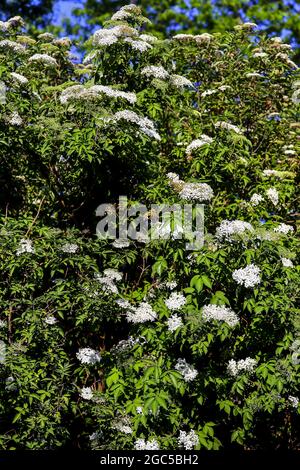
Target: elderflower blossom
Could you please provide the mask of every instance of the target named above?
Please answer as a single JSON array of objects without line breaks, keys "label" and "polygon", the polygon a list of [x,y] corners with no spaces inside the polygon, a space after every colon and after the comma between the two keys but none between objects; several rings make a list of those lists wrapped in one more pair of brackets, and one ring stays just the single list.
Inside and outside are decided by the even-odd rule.
[{"label": "elderflower blossom", "polygon": [[185,77],[180,75],[173,74],[170,78],[170,83],[174,86],[178,88],[190,87],[194,87],[193,83],[188,79]]},{"label": "elderflower blossom", "polygon": [[233,131],[238,134],[242,134],[243,132],[240,128],[227,122],[223,121],[219,121],[215,123],[215,127],[228,130],[231,131]]},{"label": "elderflower blossom", "polygon": [[205,322],[208,322],[213,320],[222,321],[228,324],[229,326],[233,327],[235,326],[239,323],[239,319],[237,315],[229,308],[225,306],[220,306],[211,304],[203,307],[202,312],[202,317]]},{"label": "elderflower blossom", "polygon": [[277,227],[274,228],[274,232],[281,233],[286,235],[291,232],[291,234],[294,230],[294,228],[290,225],[284,223],[280,223]]},{"label": "elderflower blossom", "polygon": [[191,365],[187,363],[185,359],[179,358],[175,366],[175,370],[177,370],[182,375],[184,380],[187,382],[193,381],[196,377],[198,375],[198,371]]},{"label": "elderflower blossom", "polygon": [[288,401],[290,405],[294,408],[298,408],[299,404],[299,399],[297,397],[289,395],[288,397]]},{"label": "elderflower blossom", "polygon": [[130,37],[127,37],[123,40],[128,43],[129,43],[132,48],[133,49],[138,51],[142,53],[147,51],[148,49],[152,49],[152,45],[146,42],[138,40],[135,40]]},{"label": "elderflower blossom", "polygon": [[142,34],[138,37],[142,40],[147,42],[154,43],[158,41],[158,38],[152,35],[148,34]]},{"label": "elderflower blossom", "polygon": [[44,320],[46,324],[51,325],[53,325],[57,323],[57,319],[53,316],[49,315],[44,319],[46,320]]},{"label": "elderflower blossom", "polygon": [[261,74],[257,72],[251,72],[246,74],[246,78],[265,78],[264,75]]},{"label": "elderflower blossom", "polygon": [[237,361],[233,359],[229,361],[227,368],[228,372],[230,375],[235,377],[241,373],[245,372],[252,373],[254,370],[257,364],[256,360],[249,357],[245,359],[239,360]]},{"label": "elderflower blossom", "polygon": [[92,400],[93,398],[93,392],[91,388],[92,387],[83,387],[80,392],[80,395],[83,399],[88,400]]},{"label": "elderflower blossom", "polygon": [[251,196],[250,200],[250,204],[253,206],[256,206],[260,204],[264,200],[263,196],[257,193],[255,193]]},{"label": "elderflower blossom", "polygon": [[4,49],[10,51],[12,51],[16,53],[24,53],[26,49],[25,46],[14,41],[9,40],[5,39],[0,41],[0,49]]},{"label": "elderflower blossom", "polygon": [[220,225],[216,230],[216,237],[220,240],[232,241],[235,235],[240,235],[247,231],[253,231],[253,228],[251,224],[247,222],[239,220],[235,220],[231,221],[227,220],[223,220]]},{"label": "elderflower blossom", "polygon": [[140,438],[135,441],[134,448],[136,450],[159,450],[159,446],[158,442],[154,439],[148,441],[144,440],[146,439]]},{"label": "elderflower blossom", "polygon": [[83,364],[91,364],[93,365],[101,361],[101,357],[99,352],[91,348],[87,347],[85,348],[81,348],[76,354],[77,359]]},{"label": "elderflower blossom", "polygon": [[181,429],[179,433],[178,442],[179,446],[184,448],[186,450],[191,450],[196,446],[199,444],[199,439],[197,435],[194,430],[189,431],[191,432],[181,431]]},{"label": "elderflower blossom", "polygon": [[209,96],[218,92],[218,90],[214,89],[209,89],[201,93],[201,97],[203,98],[207,96]]},{"label": "elderflower blossom", "polygon": [[22,84],[26,84],[28,83],[28,79],[24,76],[20,74],[15,72],[11,72],[11,76],[17,83]]},{"label": "elderflower blossom", "polygon": [[245,22],[241,24],[235,26],[234,29],[239,30],[244,30],[251,31],[257,28],[257,24],[253,22]]},{"label": "elderflower blossom", "polygon": [[56,67],[58,64],[55,58],[52,57],[47,54],[35,54],[29,58],[28,61],[28,62],[41,63],[49,66]]},{"label": "elderflower blossom", "polygon": [[101,285],[103,290],[106,291],[114,293],[118,293],[118,289],[116,285],[115,284],[116,281],[120,281],[122,278],[122,274],[117,271],[113,269],[105,269],[102,276],[100,273],[95,273],[94,276],[95,280],[99,282]]},{"label": "elderflower blossom", "polygon": [[113,44],[117,42],[119,38],[134,37],[138,37],[138,31],[135,29],[127,25],[120,25],[107,29],[105,28],[97,30],[92,36],[93,40],[93,46],[108,46]]},{"label": "elderflower blossom", "polygon": [[79,247],[78,246],[77,244],[67,243],[61,247],[61,250],[62,252],[72,254],[70,253],[75,253],[77,252]]},{"label": "elderflower blossom", "polygon": [[295,267],[294,266],[293,261],[288,258],[282,257],[281,260],[283,266],[289,268]]},{"label": "elderflower blossom", "polygon": [[17,257],[18,256],[23,253],[33,253],[35,252],[33,246],[32,241],[27,239],[21,239],[19,246],[16,252]]},{"label": "elderflower blossom", "polygon": [[200,139],[196,139],[194,140],[187,146],[186,150],[186,154],[191,154],[193,150],[195,150],[205,145],[208,145],[212,143],[213,141],[214,140],[210,137],[204,134],[203,133],[200,137]]},{"label": "elderflower blossom", "polygon": [[131,425],[130,418],[126,416],[122,416],[124,417],[121,417],[114,419],[111,425],[111,428],[125,434],[132,434],[133,432]]},{"label": "elderflower blossom", "polygon": [[277,206],[279,201],[279,194],[276,188],[269,188],[266,192],[266,194],[268,198],[272,203],[275,206]]},{"label": "elderflower blossom", "polygon": [[172,316],[168,318],[167,322],[168,328],[168,330],[172,332],[176,330],[177,329],[183,325],[182,320],[178,315],[174,314]]},{"label": "elderflower blossom", "polygon": [[149,119],[145,117],[140,116],[134,112],[129,110],[124,110],[118,112],[113,115],[113,120],[116,121],[123,120],[131,122],[139,126],[140,130],[144,133],[150,137],[152,137],[157,140],[161,139],[157,132],[156,131],[153,122]]},{"label": "elderflower blossom", "polygon": [[260,275],[260,268],[253,264],[249,264],[251,265],[248,265],[244,268],[234,270],[232,274],[233,279],[240,285],[242,285],[246,287],[246,288],[253,287],[261,282]]},{"label": "elderflower blossom", "polygon": [[149,321],[155,321],[157,317],[157,313],[153,310],[150,304],[146,302],[142,302],[136,307],[132,307],[127,311],[126,316],[128,322],[135,323],[143,323]]},{"label": "elderflower blossom", "polygon": [[169,77],[169,73],[161,66],[146,66],[141,70],[141,74],[146,76],[148,77],[152,77],[163,80],[168,78]]},{"label": "elderflower blossom", "polygon": [[186,299],[184,295],[182,293],[172,292],[169,298],[165,300],[165,304],[169,310],[178,310],[185,305],[186,301]]},{"label": "elderflower blossom", "polygon": [[184,183],[182,188],[180,192],[179,191],[179,196],[181,199],[190,200],[196,200],[200,202],[206,201],[210,201],[214,196],[214,194],[212,188],[206,183]]},{"label": "elderflower blossom", "polygon": [[5,325],[7,325],[5,320],[0,319],[0,328],[3,328],[7,326]]},{"label": "elderflower blossom", "polygon": [[10,115],[5,117],[6,122],[13,126],[21,126],[23,122],[23,121],[21,117],[18,112],[15,111],[10,114]]},{"label": "elderflower blossom", "polygon": [[111,98],[119,98],[127,100],[130,104],[134,104],[137,99],[135,93],[131,92],[126,92],[114,89],[108,86],[98,85],[94,85],[86,89],[83,85],[73,85],[63,90],[60,97],[60,101],[63,105],[67,103],[71,100],[89,100],[99,98],[102,93]]}]

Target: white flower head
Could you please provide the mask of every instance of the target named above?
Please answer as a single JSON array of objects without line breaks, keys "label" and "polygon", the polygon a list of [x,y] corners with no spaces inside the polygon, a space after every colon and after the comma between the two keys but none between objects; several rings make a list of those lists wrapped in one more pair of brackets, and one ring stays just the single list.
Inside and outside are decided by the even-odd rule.
[{"label": "white flower head", "polygon": [[263,196],[257,193],[255,193],[251,196],[250,200],[250,204],[255,207],[256,206],[260,204],[260,203],[264,201],[264,200]]},{"label": "white flower head", "polygon": [[93,398],[93,392],[91,388],[92,387],[83,387],[80,392],[80,395],[83,399],[88,400],[92,400]]},{"label": "white flower head", "polygon": [[260,273],[260,268],[257,266],[253,264],[249,264],[244,268],[234,270],[232,276],[235,281],[240,285],[242,285],[246,287],[246,288],[253,287],[261,282]]},{"label": "white flower head", "polygon": [[199,139],[196,139],[191,142],[187,147],[186,150],[186,154],[190,154],[195,150],[202,147],[202,146],[211,144],[213,141],[214,140],[210,137],[204,134],[202,134]]},{"label": "white flower head", "polygon": [[135,441],[134,448],[136,450],[159,450],[160,448],[158,442],[154,439],[153,439],[146,441],[145,439],[141,438],[140,438]]},{"label": "white flower head", "polygon": [[186,450],[191,450],[196,446],[199,444],[199,439],[197,435],[194,430],[189,431],[191,432],[182,431],[180,430],[178,441],[179,446],[184,448]]},{"label": "white flower head", "polygon": [[245,359],[239,360],[237,361],[233,359],[229,361],[227,368],[229,374],[235,377],[242,373],[253,373],[257,364],[256,360],[249,357]]},{"label": "white flower head", "polygon": [[175,366],[175,370],[177,370],[183,377],[183,378],[186,382],[190,382],[194,380],[198,374],[198,371],[191,365],[187,363],[185,359],[179,358]]},{"label": "white flower head", "polygon": [[132,307],[127,311],[126,316],[128,322],[135,323],[144,323],[148,321],[155,321],[157,318],[157,314],[153,309],[149,303],[145,302],[141,302],[137,307]]},{"label": "white flower head", "polygon": [[269,188],[266,192],[266,194],[268,198],[272,203],[275,206],[277,206],[279,201],[279,194],[276,188]]},{"label": "white flower head", "polygon": [[35,252],[32,241],[28,239],[21,239],[19,246],[16,252],[16,255],[19,256],[20,254],[27,253],[33,253]]},{"label": "white flower head", "polygon": [[169,298],[165,300],[165,304],[169,310],[178,310],[182,308],[185,304],[186,303],[186,299],[184,295],[182,293],[172,292]]},{"label": "white flower head", "polygon": [[173,315],[169,317],[167,321],[168,329],[170,332],[174,332],[175,331],[183,325],[182,320],[178,315],[174,314]]},{"label": "white flower head", "polygon": [[232,327],[236,326],[239,322],[239,319],[237,315],[229,308],[225,306],[220,306],[212,304],[211,304],[204,306],[202,310],[202,317],[205,322],[208,322],[214,320],[221,321],[226,323],[230,326]]},{"label": "white flower head", "polygon": [[253,231],[253,228],[251,224],[247,222],[239,220],[235,220],[231,221],[227,220],[223,220],[220,225],[216,230],[216,236],[219,240],[232,241],[235,237],[240,235],[246,232],[246,231],[251,232]]},{"label": "white flower head", "polygon": [[184,183],[182,188],[179,193],[179,197],[182,199],[193,201],[198,201],[200,202],[209,201],[214,197],[214,193],[212,188],[206,183]]},{"label": "white flower head", "polygon": [[87,347],[85,348],[81,348],[76,354],[78,360],[83,364],[89,364],[93,365],[101,361],[101,357],[99,352],[91,348]]},{"label": "white flower head", "polygon": [[277,226],[277,227],[274,228],[274,232],[281,233],[287,235],[289,233],[293,233],[294,229],[292,226],[284,223],[282,223]]}]

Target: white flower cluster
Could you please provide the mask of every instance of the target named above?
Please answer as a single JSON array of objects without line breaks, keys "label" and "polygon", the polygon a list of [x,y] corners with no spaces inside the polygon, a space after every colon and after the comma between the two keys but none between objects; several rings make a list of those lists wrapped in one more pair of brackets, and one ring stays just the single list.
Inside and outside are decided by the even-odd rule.
[{"label": "white flower cluster", "polygon": [[139,37],[140,40],[145,41],[150,43],[154,43],[158,41],[158,38],[152,35],[148,34],[141,34]]},{"label": "white flower cluster", "polygon": [[253,206],[256,206],[260,204],[264,200],[263,196],[257,193],[255,193],[251,196],[250,200],[250,204]]},{"label": "white flower cluster", "polygon": [[191,142],[187,147],[186,150],[186,154],[190,155],[193,151],[205,145],[208,145],[212,143],[213,141],[214,140],[210,137],[204,134],[202,134],[199,139],[196,139]]},{"label": "white flower cluster", "polygon": [[111,45],[117,42],[119,38],[134,37],[138,37],[138,31],[131,27],[127,25],[120,25],[112,28],[106,29],[104,28],[96,31],[93,35],[93,45],[98,47]]},{"label": "white flower cluster", "polygon": [[142,438],[138,438],[140,439],[137,439],[134,445],[134,449],[137,450],[159,450],[159,446],[158,442],[154,439],[148,440],[150,441],[144,441],[146,440]]},{"label": "white flower cluster", "polygon": [[220,240],[232,241],[236,235],[240,235],[247,231],[253,231],[253,228],[251,224],[247,222],[239,220],[235,220],[231,221],[227,220],[223,220],[220,225],[216,230],[216,237]]},{"label": "white flower cluster", "polygon": [[257,28],[257,24],[256,24],[253,22],[246,22],[235,26],[234,29],[239,30],[240,30],[252,31]]},{"label": "white flower cluster", "polygon": [[299,404],[299,398],[290,395],[289,397],[288,395],[288,401],[290,405],[294,408],[298,408]]},{"label": "white flower cluster", "polygon": [[21,126],[23,122],[22,118],[21,117],[18,112],[15,111],[10,114],[11,115],[5,116],[5,121],[11,125],[14,126]]},{"label": "white flower cluster", "polygon": [[253,264],[249,264],[251,265],[248,265],[244,268],[234,270],[232,276],[235,281],[240,285],[242,285],[246,287],[246,288],[253,287],[261,282],[260,275],[260,268]]},{"label": "white flower cluster", "polygon": [[246,74],[246,78],[265,78],[264,75],[261,74],[257,72],[251,72]]},{"label": "white flower cluster", "polygon": [[201,97],[203,98],[207,96],[209,96],[213,94],[218,93],[218,90],[214,89],[208,89],[201,93]]},{"label": "white flower cluster", "polygon": [[127,311],[126,316],[127,320],[132,323],[143,323],[149,321],[155,321],[157,317],[157,313],[153,310],[150,304],[146,302],[142,302],[136,307],[132,307]]},{"label": "white flower cluster", "polygon": [[28,83],[28,79],[24,76],[20,74],[15,72],[11,72],[11,74],[10,74],[13,79],[14,80],[18,83],[24,85]]},{"label": "white flower cluster", "polygon": [[227,122],[223,121],[219,121],[215,123],[215,127],[232,131],[238,134],[242,134],[243,132],[240,128]]},{"label": "white flower cluster", "polygon": [[177,281],[168,281],[164,283],[164,285],[167,289],[172,290],[176,288],[178,284]]},{"label": "white flower cluster", "polygon": [[168,78],[169,77],[169,73],[161,66],[154,66],[150,65],[152,66],[148,66],[144,67],[141,71],[141,74],[146,76],[148,77],[152,77],[163,80]]},{"label": "white flower cluster", "polygon": [[229,374],[235,377],[244,372],[251,373],[253,372],[257,364],[256,360],[249,357],[248,358],[236,361],[233,359],[229,361],[227,368]]},{"label": "white flower cluster", "polygon": [[17,257],[18,256],[23,253],[34,253],[35,251],[33,247],[32,241],[27,239],[21,239],[19,246],[16,252]]},{"label": "white flower cluster", "polygon": [[127,434],[132,434],[133,432],[131,425],[130,418],[126,416],[122,416],[124,417],[121,417],[114,419],[111,425],[111,428],[120,432]]},{"label": "white flower cluster", "polygon": [[126,248],[130,246],[130,244],[129,240],[125,239],[116,239],[112,242],[112,246],[119,249]]},{"label": "white flower cluster", "polygon": [[169,298],[165,300],[165,304],[169,310],[178,310],[185,305],[186,301],[186,299],[184,295],[182,293],[172,292]]},{"label": "white flower cluster", "polygon": [[92,400],[93,398],[93,389],[92,391],[91,387],[83,387],[80,392],[80,395],[83,399],[88,400]]},{"label": "white flower cluster", "polygon": [[211,34],[207,33],[204,33],[199,35],[185,34],[179,33],[181,34],[174,35],[172,39],[175,40],[185,42],[189,42],[193,41],[200,44],[209,44],[214,38]]},{"label": "white flower cluster", "polygon": [[131,122],[137,125],[143,133],[157,140],[161,139],[159,135],[156,131],[153,122],[149,119],[145,117],[140,116],[134,112],[129,110],[125,110],[117,112],[113,116],[113,120],[116,121],[123,120]]},{"label": "white flower cluster", "polygon": [[91,364],[93,365],[101,361],[101,358],[100,353],[93,349],[88,347],[84,348],[81,348],[76,354],[78,360],[83,364]]},{"label": "white flower cluster", "polygon": [[48,66],[54,67],[58,66],[56,59],[47,54],[35,54],[29,58],[28,61],[28,62],[32,63],[41,63]]},{"label": "white flower cluster", "polygon": [[5,39],[0,41],[0,49],[8,50],[10,52],[20,53],[24,53],[26,49],[25,46],[14,41],[9,40]]},{"label": "white flower cluster", "polygon": [[175,74],[172,74],[170,77],[170,83],[174,86],[178,88],[182,89],[185,87],[194,87],[193,83],[190,80],[183,76]]},{"label": "white flower cluster", "polygon": [[290,225],[284,223],[280,223],[277,227],[274,228],[274,232],[281,233],[286,235],[291,232],[291,234],[294,230],[294,228]]},{"label": "white flower cluster", "polygon": [[79,247],[78,246],[77,244],[67,243],[61,247],[61,251],[65,253],[73,254],[77,252]]},{"label": "white flower cluster", "polygon": [[229,308],[225,306],[220,306],[216,305],[211,304],[204,306],[202,310],[202,317],[205,322],[208,322],[214,320],[226,322],[229,326],[233,327],[235,326],[239,323],[239,319],[237,315]]},{"label": "white flower cluster", "polygon": [[44,320],[46,324],[51,325],[53,325],[57,323],[57,319],[53,316],[52,315],[48,315],[45,319],[46,320]]},{"label": "white flower cluster", "polygon": [[275,206],[277,206],[279,201],[279,194],[276,188],[269,188],[266,192],[266,194],[268,198],[272,203]]},{"label": "white flower cluster", "polygon": [[184,183],[179,195],[181,199],[190,200],[202,202],[206,201],[210,201],[214,196],[214,193],[212,188],[206,183]]},{"label": "white flower cluster", "polygon": [[288,268],[292,268],[294,265],[292,261],[293,260],[291,260],[288,258],[283,257],[281,258],[282,264],[283,266]]},{"label": "white flower cluster", "polygon": [[297,366],[300,362],[300,339],[295,339],[289,348],[292,353],[291,359],[293,364]]},{"label": "white flower cluster", "polygon": [[138,51],[142,53],[147,51],[147,50],[152,48],[151,44],[150,44],[147,42],[139,40],[135,40],[130,37],[126,37],[124,40],[124,42],[129,43],[132,48],[133,49]]},{"label": "white flower cluster", "polygon": [[137,99],[135,93],[131,92],[126,92],[114,89],[108,86],[98,85],[94,85],[88,88],[87,88],[82,85],[72,85],[64,90],[61,94],[60,99],[60,103],[65,104],[72,100],[93,100],[99,98],[103,94],[112,98],[119,98],[127,100],[130,104],[134,104]]},{"label": "white flower cluster", "polygon": [[184,448],[186,450],[191,450],[196,446],[199,444],[199,439],[197,435],[194,430],[189,431],[191,432],[181,431],[179,433],[178,442],[179,446]]},{"label": "white flower cluster", "polygon": [[6,21],[0,21],[0,31],[5,32],[6,32],[15,27],[21,27],[25,26],[25,24],[23,20],[20,16],[16,16],[11,18]]},{"label": "white flower cluster", "polygon": [[0,320],[0,328],[5,328],[7,325],[6,321],[1,319]]},{"label": "white flower cluster", "polygon": [[174,331],[183,325],[182,320],[178,315],[174,314],[170,316],[167,321],[168,329],[168,330],[172,332]]},{"label": "white flower cluster", "polygon": [[198,371],[191,365],[187,363],[185,359],[179,358],[175,366],[175,370],[177,370],[183,377],[183,378],[186,382],[190,382],[194,380],[198,374]]},{"label": "white flower cluster", "polygon": [[94,273],[94,278],[101,284],[102,288],[104,291],[108,291],[114,293],[118,293],[118,289],[115,283],[116,282],[121,280],[122,278],[122,273],[119,272],[113,269],[105,269],[102,275],[98,273]]}]

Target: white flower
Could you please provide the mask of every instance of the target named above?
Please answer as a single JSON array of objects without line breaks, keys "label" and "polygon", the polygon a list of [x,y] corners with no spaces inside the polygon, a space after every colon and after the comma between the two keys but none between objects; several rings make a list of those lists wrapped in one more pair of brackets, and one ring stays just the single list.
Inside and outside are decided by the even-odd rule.
[{"label": "white flower", "polygon": [[148,43],[143,41],[135,40],[129,37],[127,37],[123,40],[126,42],[130,44],[132,48],[133,49],[138,51],[142,53],[153,47]]},{"label": "white flower", "polygon": [[187,146],[186,150],[186,154],[191,154],[193,150],[195,150],[205,145],[208,145],[212,143],[213,141],[214,140],[210,137],[204,134],[203,133],[200,137],[200,139],[196,139],[194,140]]},{"label": "white flower", "polygon": [[176,330],[177,328],[181,327],[183,323],[182,324],[182,319],[175,314],[172,315],[172,316],[168,318],[167,322],[168,328],[168,330],[172,332]]},{"label": "white flower", "polygon": [[294,230],[294,228],[290,225],[284,224],[286,223],[281,223],[276,227],[274,228],[274,232],[276,232],[281,233],[286,235],[287,234],[290,232],[292,233]]},{"label": "white flower", "polygon": [[56,67],[58,64],[55,58],[52,57],[47,54],[35,54],[29,58],[28,61],[28,62],[32,62],[41,63],[49,66]]},{"label": "white flower", "polygon": [[141,406],[137,406],[139,407],[136,407],[136,410],[137,414],[143,414],[143,408]]},{"label": "white flower", "polygon": [[179,358],[175,366],[175,370],[177,370],[182,375],[184,380],[187,382],[193,381],[196,377],[198,375],[198,371],[191,365],[187,363],[185,359],[183,359]]},{"label": "white flower", "polygon": [[266,192],[266,194],[269,200],[271,201],[274,206],[278,205],[279,199],[279,194],[276,188],[269,188]]},{"label": "white flower", "polygon": [[55,325],[53,324],[57,323],[57,319],[53,316],[49,315],[44,319],[46,320],[44,320],[46,324],[51,325]]},{"label": "white flower", "polygon": [[299,399],[297,397],[293,396],[289,395],[291,396],[288,396],[288,400],[290,404],[293,408],[298,408],[299,404]]},{"label": "white flower", "polygon": [[176,173],[170,172],[168,173],[167,173],[166,177],[172,182],[178,182],[180,181],[179,177]]},{"label": "white flower", "polygon": [[243,132],[240,128],[227,122],[221,121],[219,121],[215,123],[215,127],[228,130],[231,131],[233,131],[238,134],[242,134]]},{"label": "white flower", "polygon": [[209,89],[201,93],[201,97],[203,97],[203,98],[207,96],[209,96],[218,92],[218,90],[214,89]]},{"label": "white flower", "polygon": [[165,282],[165,287],[170,290],[172,290],[176,288],[178,284],[176,281],[169,281]]},{"label": "white flower", "polygon": [[290,259],[283,257],[281,258],[282,264],[283,266],[288,268],[292,268],[294,266],[292,261]]},{"label": "white flower", "polygon": [[79,247],[78,246],[77,244],[67,243],[61,247],[61,251],[63,251],[65,253],[75,253],[77,252]]},{"label": "white flower", "polygon": [[93,398],[93,392],[91,388],[92,387],[83,387],[80,392],[80,395],[83,399],[88,400],[92,400]]},{"label": "white flower", "polygon": [[253,54],[253,58],[264,58],[268,57],[268,54],[264,52],[257,52]]},{"label": "white flower", "polygon": [[12,78],[17,82],[21,84],[26,84],[28,83],[28,79],[24,76],[18,73],[14,72],[12,72],[11,75]]},{"label": "white flower", "polygon": [[186,300],[185,296],[181,293],[173,292],[168,299],[165,300],[165,304],[169,310],[178,310],[183,306],[185,305],[186,301]]},{"label": "white flower", "polygon": [[103,93],[111,98],[119,98],[127,100],[130,104],[134,104],[137,100],[135,93],[130,92],[126,92],[114,89],[108,86],[98,85],[94,85],[88,88],[87,88],[82,85],[73,85],[63,90],[60,97],[60,101],[63,105],[67,103],[71,100],[76,100],[83,101],[99,99]]},{"label": "white flower", "polygon": [[237,315],[229,308],[225,306],[220,306],[216,305],[211,304],[204,306],[202,310],[202,317],[205,322],[208,322],[214,320],[226,322],[229,326],[233,327],[235,326],[239,323],[239,319]]},{"label": "white flower", "polygon": [[234,270],[232,276],[233,278],[237,283],[246,287],[253,287],[261,282],[260,275],[260,268],[253,264],[249,264],[251,265],[248,265],[244,268]]},{"label": "white flower", "polygon": [[137,99],[136,94],[132,92],[126,92],[115,89],[112,88],[108,86],[99,85],[95,85],[90,88],[93,92],[95,92],[100,94],[102,93],[110,97],[115,98],[121,98],[126,100],[131,104],[132,104],[136,103]]},{"label": "white flower", "polygon": [[32,244],[32,241],[31,241],[27,239],[21,239],[19,246],[16,252],[17,257],[18,256],[23,253],[34,253],[35,251]]},{"label": "white flower", "polygon": [[124,110],[118,112],[113,115],[113,120],[116,121],[123,120],[131,122],[139,126],[140,130],[147,135],[157,140],[160,140],[160,137],[156,131],[153,122],[149,119],[145,117],[140,116],[134,112],[129,110]]},{"label": "white flower", "polygon": [[93,349],[88,347],[84,348],[81,348],[76,354],[78,360],[83,364],[91,364],[93,365],[101,361],[101,358],[100,353]]},{"label": "white flower", "polygon": [[257,193],[255,193],[251,196],[250,200],[250,204],[253,206],[256,206],[260,204],[264,200],[263,196]]},{"label": "white flower", "polygon": [[129,311],[126,313],[126,317],[129,322],[134,323],[143,323],[149,321],[155,321],[157,317],[157,313],[153,310],[150,304],[146,302],[142,302],[136,307],[131,307]]},{"label": "white flower", "polygon": [[284,154],[287,155],[293,156],[298,154],[297,153],[295,150],[290,149],[286,149],[285,151],[284,149]]},{"label": "white flower", "polygon": [[150,441],[145,441],[145,439],[141,438],[140,438],[135,441],[134,448],[136,450],[159,450],[159,446],[158,442],[154,439],[148,440]]},{"label": "white flower", "polygon": [[5,119],[10,125],[17,126],[21,126],[23,122],[23,121],[21,117],[18,113],[19,112],[14,111],[9,115],[5,117]]},{"label": "white flower", "polygon": [[117,239],[112,242],[112,246],[119,249],[126,248],[130,246],[130,244],[129,240],[123,239]]},{"label": "white flower", "polygon": [[234,29],[239,30],[244,30],[251,31],[256,28],[257,28],[257,24],[256,24],[253,22],[245,22],[241,24],[235,26]]},{"label": "white flower", "polygon": [[246,74],[246,78],[265,78],[264,75],[261,74],[257,72],[251,72]]},{"label": "white flower", "polygon": [[235,235],[240,235],[244,233],[246,231],[253,231],[253,228],[251,224],[247,222],[239,220],[235,220],[231,221],[227,220],[223,220],[220,225],[216,230],[216,237],[220,240],[232,241]]},{"label": "white flower", "polygon": [[139,36],[139,40],[140,39],[147,42],[154,43],[158,41],[158,38],[152,35],[146,34],[142,34]]},{"label": "white flower", "polygon": [[128,300],[121,298],[122,299],[117,299],[116,302],[120,307],[126,309],[131,307],[131,305]]},{"label": "white flower", "polygon": [[180,75],[173,74],[170,78],[170,83],[174,86],[178,88],[190,87],[194,87],[193,83],[185,77]]},{"label": "white flower", "polygon": [[5,328],[7,325],[6,321],[1,319],[0,322],[0,328]]},{"label": "white flower", "polygon": [[194,430],[189,431],[191,432],[181,431],[181,429],[179,433],[178,442],[179,446],[184,448],[186,450],[191,450],[196,446],[199,444],[199,439],[197,435]]},{"label": "white flower", "polygon": [[122,432],[126,434],[132,434],[133,432],[131,425],[130,418],[126,416],[117,418],[115,420],[114,419],[111,425],[112,429],[114,429],[120,432]]},{"label": "white flower", "polygon": [[214,194],[212,189],[208,184],[204,183],[184,183],[179,195],[181,199],[190,200],[196,200],[200,202],[209,201],[214,197]]},{"label": "white flower", "polygon": [[117,271],[113,269],[105,269],[102,276],[100,273],[95,273],[94,276],[95,280],[99,282],[101,285],[103,290],[106,291],[114,293],[118,293],[118,288],[115,284],[116,281],[120,281],[122,278],[122,274]]},{"label": "white flower", "polygon": [[108,268],[103,271],[103,272],[105,276],[114,281],[121,281],[123,276],[123,274],[115,269]]},{"label": "white flower", "polygon": [[168,78],[169,77],[169,73],[161,66],[146,66],[141,70],[141,74],[146,76],[148,77],[152,77],[163,80]]},{"label": "white flower", "polygon": [[24,53],[26,49],[25,46],[14,41],[8,40],[5,39],[5,40],[0,41],[0,49],[2,49],[15,52],[18,53]]},{"label": "white flower", "polygon": [[228,85],[222,85],[217,88],[221,91],[232,90],[232,87]]},{"label": "white flower", "polygon": [[126,25],[119,25],[121,26],[116,26],[112,28],[106,29],[104,28],[96,31],[93,35],[93,46],[108,46],[113,44],[117,42],[119,38],[130,37],[138,37],[138,31],[133,28]]},{"label": "white flower", "polygon": [[228,373],[234,377],[244,372],[251,373],[253,372],[257,364],[256,360],[249,357],[245,358],[247,359],[235,361],[234,359],[230,360],[227,367]]}]

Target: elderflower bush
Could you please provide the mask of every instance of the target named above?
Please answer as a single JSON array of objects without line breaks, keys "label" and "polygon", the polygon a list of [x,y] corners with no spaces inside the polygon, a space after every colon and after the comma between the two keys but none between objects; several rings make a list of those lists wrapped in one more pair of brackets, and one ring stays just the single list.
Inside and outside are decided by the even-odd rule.
[{"label": "elderflower bush", "polygon": [[[145,18],[137,5],[123,7],[104,27],[95,32],[85,46],[87,51],[82,63],[70,55],[71,41],[46,34],[33,38],[27,36],[22,19],[16,18],[0,31],[0,77],[6,91],[0,112],[1,154],[0,333],[0,385],[1,448],[53,449],[67,446],[97,449],[199,449],[283,447],[297,448],[299,437],[297,428],[299,368],[299,278],[297,224],[299,164],[297,82],[298,69],[288,54],[288,46],[257,33],[252,22],[225,34],[177,35],[166,41],[144,33]],[[205,245],[198,251],[187,251],[184,239],[152,241],[97,240],[95,209],[101,202],[117,203],[118,195],[127,195],[130,204],[205,202]]]}]

